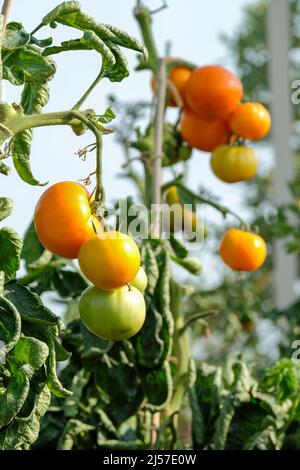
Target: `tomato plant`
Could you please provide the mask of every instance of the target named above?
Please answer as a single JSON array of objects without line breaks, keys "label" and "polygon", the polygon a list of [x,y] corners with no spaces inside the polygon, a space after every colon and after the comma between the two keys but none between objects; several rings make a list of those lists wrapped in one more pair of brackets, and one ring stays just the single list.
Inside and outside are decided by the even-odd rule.
[{"label": "tomato plant", "polygon": [[[177,57],[159,58],[153,27],[154,12],[138,0],[134,12],[144,44],[118,28],[98,22],[84,12],[77,1],[68,1],[60,4],[42,18],[31,34],[19,22],[7,23],[1,54],[4,80],[23,88],[19,104],[0,103],[0,143],[4,144],[0,159],[0,172],[7,176],[9,157],[24,183],[40,186],[30,166],[30,155],[34,128],[56,125],[67,126],[79,137],[84,134],[92,136],[92,142],[76,153],[84,158],[90,151],[94,169],[88,176],[79,175],[82,182],[61,181],[44,190],[23,240],[12,228],[0,227],[0,351],[5,353],[5,360],[0,362],[0,449],[61,449],[65,450],[134,449],[279,449],[299,446],[299,366],[286,357],[290,352],[287,344],[299,334],[298,303],[282,310],[275,307],[270,276],[273,263],[272,243],[278,237],[289,237],[290,248],[297,249],[298,231],[288,219],[289,212],[299,215],[299,203],[276,209],[268,198],[269,178],[259,173],[256,152],[245,140],[258,140],[266,137],[271,125],[270,113],[259,103],[242,101],[244,84],[250,97],[249,83],[220,65],[198,65]],[[64,111],[43,112],[50,94],[48,86],[56,71],[55,55],[77,50],[90,51],[101,56],[101,67],[88,90]],[[85,109],[84,102],[103,78],[117,83],[130,75],[123,48],[138,52],[138,72],[147,71],[152,76],[153,96],[151,102],[123,103],[111,96],[108,108]],[[201,173],[198,178],[199,188],[192,190],[188,177],[189,160],[209,159],[209,155],[195,155],[196,150],[211,152],[211,170],[223,181],[243,185],[251,212],[246,221],[230,207],[226,207],[205,185]],[[136,196],[127,195],[112,208],[110,187],[103,179],[105,136],[113,131],[124,153],[124,166],[115,170],[133,182]],[[262,344],[264,320],[281,334],[274,359]],[[165,201],[166,210],[177,204],[179,218],[175,221],[170,215],[168,237],[156,210]],[[196,210],[199,203],[221,215],[219,226],[209,220],[203,221]],[[78,32],[77,36],[56,45],[55,27]],[[0,197],[0,222],[11,214],[13,202],[8,198]],[[219,276],[216,285],[210,288],[202,274],[207,269]],[[130,211],[136,202],[146,208],[147,216],[141,219]],[[39,39],[43,27],[53,28],[53,38]],[[138,236],[131,227],[146,224],[146,235]],[[211,256],[206,268],[202,266],[200,248]],[[48,307],[64,306],[63,315],[55,315]],[[131,224],[122,232],[122,210]],[[262,201],[270,208],[275,220],[266,217]],[[299,197],[299,187],[294,183],[291,188],[295,197]],[[187,238],[186,230],[195,234]]]}]

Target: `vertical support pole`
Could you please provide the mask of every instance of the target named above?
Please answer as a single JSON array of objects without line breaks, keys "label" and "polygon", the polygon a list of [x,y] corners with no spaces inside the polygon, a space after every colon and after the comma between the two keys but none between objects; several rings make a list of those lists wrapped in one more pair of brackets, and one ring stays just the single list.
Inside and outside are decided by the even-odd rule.
[{"label": "vertical support pole", "polygon": [[152,169],[152,192],[153,216],[153,220],[152,231],[155,237],[159,237],[161,232],[160,223],[161,185],[162,187],[162,164],[163,142],[164,115],[165,111],[166,89],[166,67],[165,60],[161,59],[160,58],[158,67],[157,84],[157,103],[155,121],[155,132],[154,153],[154,157]]},{"label": "vertical support pole", "polygon": [[[290,33],[289,2],[282,0],[270,0],[269,4],[268,19],[268,37],[270,56],[270,62],[269,73],[272,96],[272,106],[273,128],[272,137],[275,149],[276,163],[274,178],[274,192],[275,202],[279,204],[283,204],[291,202],[291,197],[288,187],[288,182],[292,180],[294,166],[293,157],[293,153],[290,146],[290,139],[292,118],[291,109],[291,98],[292,92],[290,84],[289,66]],[[274,281],[276,294],[277,308],[284,308],[295,300],[294,284],[297,278],[297,258],[295,254],[287,255],[283,242],[280,241],[275,243],[275,264]]]}]

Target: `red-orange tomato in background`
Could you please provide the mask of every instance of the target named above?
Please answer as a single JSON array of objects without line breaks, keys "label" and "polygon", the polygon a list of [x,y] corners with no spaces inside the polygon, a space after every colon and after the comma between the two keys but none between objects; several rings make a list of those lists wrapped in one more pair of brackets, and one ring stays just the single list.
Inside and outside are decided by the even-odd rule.
[{"label": "red-orange tomato in background", "polygon": [[205,152],[212,152],[217,147],[227,143],[230,135],[230,131],[228,125],[222,121],[208,121],[204,120],[188,108],[184,108],[181,116],[180,127],[180,132],[183,139],[192,147]]},{"label": "red-orange tomato in background", "polygon": [[115,289],[129,283],[134,279],[138,272],[140,267],[140,254],[138,246],[133,239],[129,236],[120,232],[114,231],[99,233],[99,234],[83,244],[79,252],[78,260],[81,269],[83,273],[98,289],[109,290]]},{"label": "red-orange tomato in background", "polygon": [[243,96],[243,87],[240,79],[222,66],[206,66],[195,69],[192,73],[184,88],[185,99],[189,107],[196,113],[204,119],[209,120],[227,120],[240,102]]},{"label": "red-orange tomato in background", "polygon": [[97,231],[101,229],[101,225],[98,219],[92,215],[89,203],[89,193],[85,187],[76,182],[65,181],[54,184],[45,191],[40,198],[36,206],[34,216],[34,222],[37,235],[42,245],[47,249],[56,255],[71,259],[77,258],[79,250],[82,244],[95,236],[94,226]]},{"label": "red-orange tomato in background", "polygon": [[238,106],[230,117],[229,124],[232,131],[236,136],[254,141],[262,139],[269,133],[271,126],[271,117],[269,112],[262,104],[247,102]]},{"label": "red-orange tomato in background", "polygon": [[267,249],[266,244],[262,237],[254,233],[238,229],[231,229],[226,232],[221,240],[219,248],[219,253],[224,263],[234,270],[239,271],[252,271],[261,267],[265,260],[267,255]]},{"label": "red-orange tomato in background", "polygon": [[[184,100],[184,89],[186,84],[192,73],[192,69],[186,66],[176,66],[171,69],[168,79],[175,86],[178,93],[183,102]],[[173,107],[177,107],[178,105],[176,99],[171,89],[168,92],[168,106]],[[151,88],[155,94],[157,86],[155,77],[153,76],[151,79]],[[182,59],[169,57],[165,59],[166,63],[174,61],[178,61]]]}]

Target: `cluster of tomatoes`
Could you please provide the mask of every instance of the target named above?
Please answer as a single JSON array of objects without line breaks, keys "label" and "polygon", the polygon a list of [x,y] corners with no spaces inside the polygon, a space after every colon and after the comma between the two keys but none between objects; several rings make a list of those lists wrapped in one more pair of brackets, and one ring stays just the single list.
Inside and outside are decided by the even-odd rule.
[{"label": "cluster of tomatoes", "polygon": [[[256,141],[262,139],[269,133],[271,126],[271,117],[267,109],[261,103],[247,102],[242,103],[243,93],[243,86],[240,79],[222,66],[206,66],[193,69],[184,65],[176,65],[170,69],[168,77],[168,106],[181,106],[180,129],[181,136],[191,147],[206,152],[212,152],[211,159],[211,168],[218,178],[227,183],[233,183],[248,180],[256,175],[258,166],[257,159],[251,147],[245,145],[245,140]],[[219,253],[224,262],[233,270],[242,271],[251,271],[259,268],[265,261],[267,254],[266,244],[262,237],[257,234],[248,231],[237,229],[232,229],[225,233],[220,243]],[[168,192],[173,203],[177,199],[173,197],[174,187]],[[166,63],[179,61],[174,58],[167,58]],[[152,88],[155,92],[156,84],[152,78]]]},{"label": "cluster of tomatoes", "polygon": [[146,309],[143,293],[147,285],[147,277],[141,265],[139,248],[132,238],[120,232],[112,231],[104,231],[102,225],[96,216],[92,214],[90,205],[91,201],[90,195],[86,188],[77,182],[59,182],[46,190],[38,201],[34,215],[34,220],[36,232],[40,241],[44,247],[56,255],[71,259],[78,259],[79,265],[83,275],[94,285],[85,290],[79,301],[79,310],[80,316],[86,327],[94,334],[106,340],[118,341],[130,338],[141,329],[145,320]]},{"label": "cluster of tomatoes", "polygon": [[[168,94],[168,106],[181,105],[182,109],[180,123],[180,132],[183,139],[192,147],[205,152],[212,152],[211,166],[216,176],[224,182],[231,183],[248,180],[256,175],[258,166],[256,157],[252,149],[244,144],[245,140],[256,141],[264,138],[271,129],[271,117],[267,109],[261,103],[247,102],[242,103],[243,93],[243,87],[240,79],[222,66],[206,66],[192,69],[187,66],[174,66],[171,70],[168,78],[171,85]],[[176,59],[168,58],[167,63],[176,61]],[[175,89],[181,101],[176,100]],[[156,82],[152,82],[154,89]]]}]

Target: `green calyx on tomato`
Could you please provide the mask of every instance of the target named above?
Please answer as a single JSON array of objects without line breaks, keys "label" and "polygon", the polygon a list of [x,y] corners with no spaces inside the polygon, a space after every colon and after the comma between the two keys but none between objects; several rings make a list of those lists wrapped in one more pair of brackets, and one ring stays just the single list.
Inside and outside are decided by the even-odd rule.
[{"label": "green calyx on tomato", "polygon": [[146,310],[144,298],[140,291],[134,287],[122,286],[124,287],[109,291],[101,290],[94,287],[90,287],[83,292],[79,302],[79,310],[80,316],[87,329],[100,338],[113,341],[121,341],[129,338],[135,335],[142,327],[145,320]]}]

